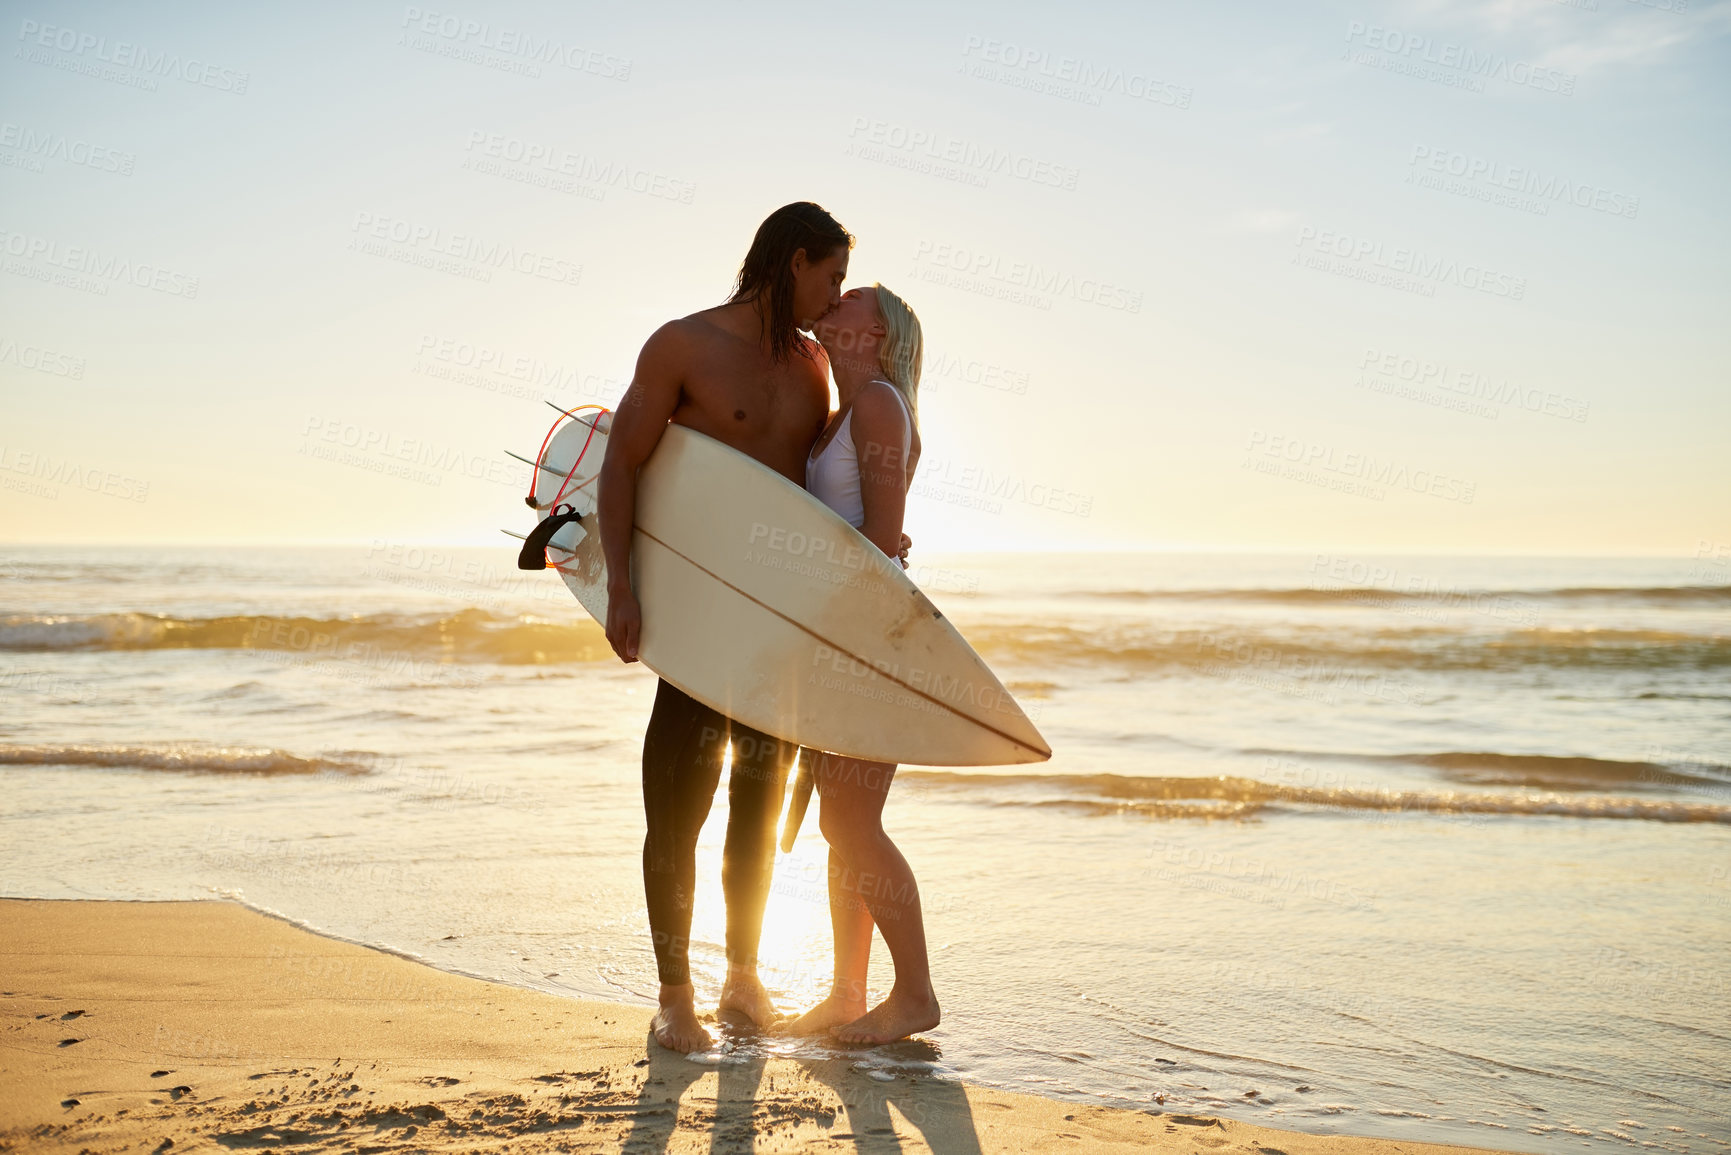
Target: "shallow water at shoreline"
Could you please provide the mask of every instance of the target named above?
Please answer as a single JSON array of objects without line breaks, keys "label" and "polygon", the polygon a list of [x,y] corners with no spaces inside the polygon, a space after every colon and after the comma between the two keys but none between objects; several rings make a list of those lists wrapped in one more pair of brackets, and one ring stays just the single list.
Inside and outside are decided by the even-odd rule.
[{"label": "shallow water at shoreline", "polygon": [[[1731,1138],[1731,1018],[1725,952],[1731,932],[1731,580],[1703,562],[1141,557],[940,558],[915,574],[1030,710],[1057,752],[1038,772],[903,770],[885,817],[920,876],[946,1023],[932,1034],[944,1067],[972,1080],[1112,1103],[1224,1114],[1284,1127],[1549,1151],[1586,1144],[1715,1150]],[[5,551],[0,556],[0,771],[8,829],[0,885],[11,896],[149,898],[234,896],[339,936],[410,952],[435,965],[555,991],[642,1001],[654,990],[637,867],[642,831],[636,764],[654,676],[610,660],[598,632],[550,575],[517,575],[503,551],[404,551]],[[817,997],[829,960],[821,843],[812,820],[778,870],[762,953],[772,987],[790,1009]],[[719,981],[721,791],[700,851],[698,983]],[[873,984],[889,985],[880,947]]]}]

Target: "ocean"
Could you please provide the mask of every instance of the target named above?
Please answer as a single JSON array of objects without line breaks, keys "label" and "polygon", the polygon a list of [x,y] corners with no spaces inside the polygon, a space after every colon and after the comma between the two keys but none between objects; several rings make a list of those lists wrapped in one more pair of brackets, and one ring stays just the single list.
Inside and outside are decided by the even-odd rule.
[{"label": "ocean", "polygon": [[[944,1023],[926,1039],[861,1055],[866,1064],[1135,1109],[1219,1115],[1293,1129],[1551,1152],[1636,1146],[1688,1153],[1731,1147],[1731,559],[1631,560],[1154,554],[914,555],[913,575],[1014,692],[1055,750],[1050,763],[999,770],[901,769],[884,818],[920,878]],[[404,953],[437,967],[545,991],[648,1005],[656,988],[640,881],[639,751],[655,676],[621,664],[554,574],[516,571],[515,542],[491,550],[406,546],[262,550],[6,547],[0,555],[0,892],[15,897],[159,900],[228,897],[331,935]],[[788,1011],[820,998],[829,966],[823,842],[813,819],[779,863],[762,949],[766,981]],[[712,999],[723,969],[719,857],[725,784],[702,837],[693,957],[700,996]],[[820,1047],[781,1040],[720,1049],[702,1061],[731,1062],[755,1045],[798,1055]],[[872,985],[886,992],[891,975],[880,943]]]}]

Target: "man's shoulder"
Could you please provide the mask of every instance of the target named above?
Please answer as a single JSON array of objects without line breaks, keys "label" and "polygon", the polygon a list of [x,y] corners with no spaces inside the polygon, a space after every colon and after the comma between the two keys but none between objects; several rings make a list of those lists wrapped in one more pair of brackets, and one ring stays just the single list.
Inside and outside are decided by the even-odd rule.
[{"label": "man's shoulder", "polygon": [[745,338],[745,334],[741,332],[737,316],[738,306],[725,304],[707,308],[668,322],[662,329],[676,331],[687,340],[696,341],[711,340],[728,337]]},{"label": "man's shoulder", "polygon": [[657,367],[664,373],[682,374],[692,365],[713,356],[715,343],[722,335],[713,325],[701,319],[701,314],[669,320],[656,329],[644,343],[639,361]]},{"label": "man's shoulder", "polygon": [[650,336],[645,345],[653,345],[671,349],[689,346],[700,342],[704,336],[704,330],[714,328],[697,319],[697,314],[667,321],[656,329]]}]

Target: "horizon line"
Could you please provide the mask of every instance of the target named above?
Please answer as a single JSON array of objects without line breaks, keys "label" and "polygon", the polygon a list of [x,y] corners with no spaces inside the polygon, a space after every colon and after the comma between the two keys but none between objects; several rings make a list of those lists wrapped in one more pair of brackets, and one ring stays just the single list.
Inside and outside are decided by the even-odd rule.
[{"label": "horizon line", "polygon": [[[1402,549],[1376,546],[1331,544],[1309,547],[1247,545],[1155,544],[1147,545],[1097,545],[1005,548],[997,547],[914,550],[932,555],[1167,555],[1302,556],[1341,554],[1380,556],[1498,559],[1649,560],[1702,561],[1713,554],[1664,552],[1508,551],[1489,549]],[[520,544],[440,540],[324,539],[292,541],[216,541],[205,540],[145,542],[53,541],[0,541],[0,549],[183,549],[222,550],[247,549],[334,549],[429,548],[516,551]],[[1711,547],[1716,544],[1700,538],[1702,544]]]}]

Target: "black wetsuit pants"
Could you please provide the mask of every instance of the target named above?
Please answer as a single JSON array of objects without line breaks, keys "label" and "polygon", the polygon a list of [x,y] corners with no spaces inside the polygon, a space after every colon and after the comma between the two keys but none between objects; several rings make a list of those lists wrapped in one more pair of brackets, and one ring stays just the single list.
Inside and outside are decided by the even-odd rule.
[{"label": "black wetsuit pants", "polygon": [[643,855],[643,873],[649,919],[660,981],[666,985],[689,982],[688,955],[695,883],[695,847],[718,785],[724,752],[731,740],[733,751],[729,787],[729,818],[722,860],[722,881],[726,904],[726,952],[729,963],[754,965],[775,858],[776,834],[788,769],[798,748],[728,718],[660,680],[643,747],[642,780],[647,829]]}]

